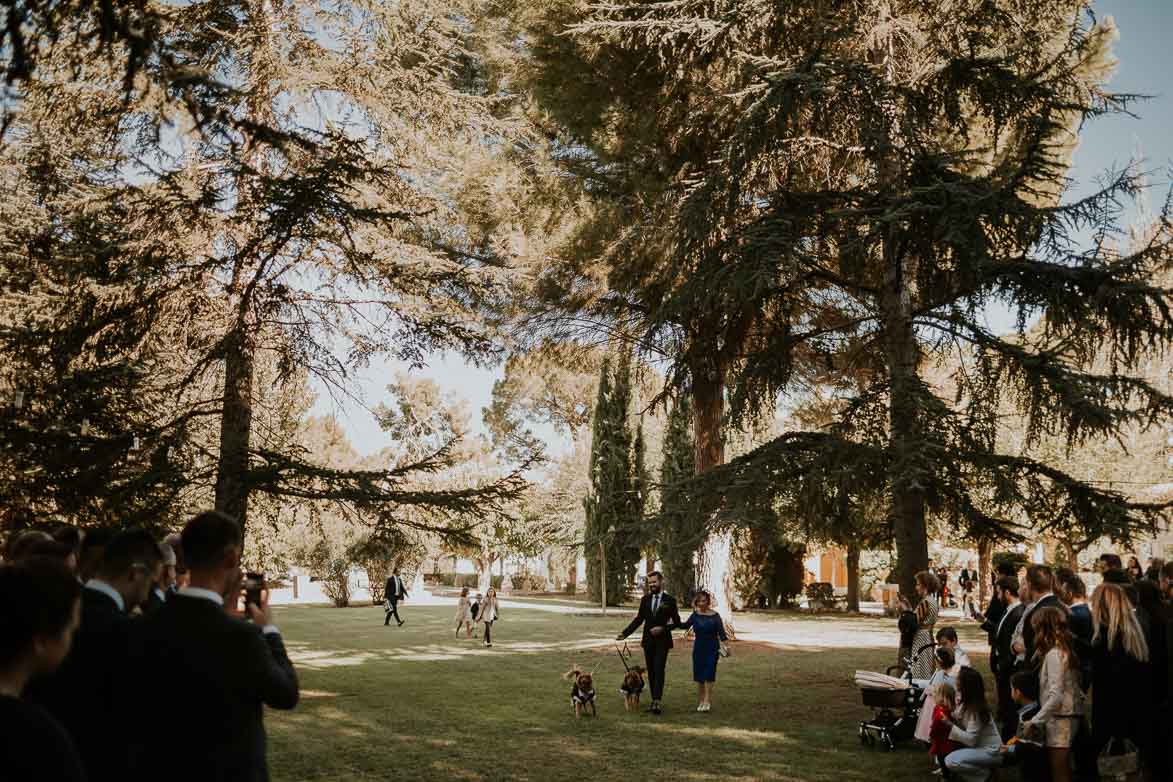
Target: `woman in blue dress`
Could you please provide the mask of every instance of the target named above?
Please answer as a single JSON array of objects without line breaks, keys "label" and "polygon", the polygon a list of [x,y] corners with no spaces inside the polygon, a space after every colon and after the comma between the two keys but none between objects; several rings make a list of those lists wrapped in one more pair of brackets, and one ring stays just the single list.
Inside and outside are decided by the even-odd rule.
[{"label": "woman in blue dress", "polygon": [[696,594],[693,603],[693,612],[679,628],[692,631],[695,637],[693,647],[693,676],[698,685],[699,704],[697,708],[697,712],[707,712],[711,710],[712,695],[715,684],[717,663],[723,649],[722,643],[728,639],[721,616],[716,612],[711,610],[711,596],[703,590]]}]

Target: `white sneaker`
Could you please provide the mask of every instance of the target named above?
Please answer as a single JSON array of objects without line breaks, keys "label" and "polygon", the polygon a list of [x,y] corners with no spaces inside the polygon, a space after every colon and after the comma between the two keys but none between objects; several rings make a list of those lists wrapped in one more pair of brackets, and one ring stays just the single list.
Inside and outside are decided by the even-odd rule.
[{"label": "white sneaker", "polygon": [[704,710],[704,704],[699,704],[696,709],[697,712],[703,712]]}]

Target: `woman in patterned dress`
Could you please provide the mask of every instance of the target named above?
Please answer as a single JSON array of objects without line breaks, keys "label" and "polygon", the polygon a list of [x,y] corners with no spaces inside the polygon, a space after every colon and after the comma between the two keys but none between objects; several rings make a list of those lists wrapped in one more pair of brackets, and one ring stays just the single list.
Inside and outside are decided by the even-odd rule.
[{"label": "woman in patterned dress", "polygon": [[[918,626],[911,648],[911,653],[915,654],[925,646],[935,644],[934,627],[938,617],[940,583],[936,575],[930,571],[923,571],[915,575],[917,596],[921,599],[915,609]],[[935,659],[930,648],[922,653],[913,661],[912,674],[913,679],[928,679],[932,676],[935,665]],[[902,600],[906,606],[907,601]]]}]

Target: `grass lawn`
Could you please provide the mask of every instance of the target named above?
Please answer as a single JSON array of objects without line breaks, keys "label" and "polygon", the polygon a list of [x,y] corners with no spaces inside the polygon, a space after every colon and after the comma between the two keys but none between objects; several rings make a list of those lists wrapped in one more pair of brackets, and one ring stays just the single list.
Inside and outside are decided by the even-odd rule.
[{"label": "grass lawn", "polygon": [[[714,710],[708,714],[695,713],[695,687],[691,680],[690,644],[679,640],[669,662],[664,715],[625,713],[618,690],[623,670],[610,642],[630,612],[604,617],[508,607],[494,631],[494,648],[452,636],[453,608],[405,605],[405,627],[384,627],[380,608],[285,607],[277,615],[301,677],[302,700],[295,712],[267,712],[270,765],[275,782],[302,780],[619,780],[661,776],[692,780],[928,780],[931,763],[926,752],[907,746],[892,754],[860,746],[855,726],[869,714],[850,680],[855,669],[883,670],[895,658],[895,623],[888,619],[785,615],[737,617],[742,632],[751,630],[781,645],[735,642],[732,657],[720,663]],[[575,721],[569,702],[570,685],[559,677],[575,662],[596,669],[600,716]],[[975,630],[963,631],[963,645],[977,652],[983,647]]]}]

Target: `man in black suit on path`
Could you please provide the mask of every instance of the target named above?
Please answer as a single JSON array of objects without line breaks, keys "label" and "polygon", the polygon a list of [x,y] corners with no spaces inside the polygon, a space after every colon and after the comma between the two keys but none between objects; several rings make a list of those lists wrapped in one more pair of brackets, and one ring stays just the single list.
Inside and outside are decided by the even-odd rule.
[{"label": "man in black suit on path", "polygon": [[641,601],[637,615],[627,627],[617,636],[617,640],[623,640],[643,624],[642,642],[652,699],[651,710],[654,714],[660,714],[666,664],[669,651],[673,646],[671,631],[682,623],[676,601],[672,596],[662,592],[662,576],[657,570],[647,575],[648,592]]},{"label": "man in black suit on path", "polygon": [[165,682],[171,704],[170,720],[153,720],[139,737],[132,780],[156,779],[161,768],[172,782],[268,782],[263,706],[292,710],[300,698],[297,678],[271,614],[267,591],[262,591],[260,602],[244,605],[252,624],[235,615],[241,595],[241,528],[232,518],[213,510],[194,517],[183,530],[182,545],[190,576],[189,584],[171,596],[155,614],[144,619],[133,650],[137,687],[130,685],[137,703],[149,704],[158,697],[149,691]]},{"label": "man in black suit on path", "polygon": [[161,553],[154,539],[144,530],[127,530],[116,534],[103,546],[101,560],[93,564],[94,574],[82,588],[80,623],[71,650],[56,672],[29,685],[28,698],[47,709],[62,725],[74,741],[88,778],[92,780],[118,779],[125,775],[129,762],[128,741],[125,735],[125,695],[118,684],[120,677],[131,673],[127,666],[131,627],[128,613],[145,602],[161,568]]},{"label": "man in black suit on path", "polygon": [[398,602],[409,596],[398,570],[397,568],[387,580],[385,586],[385,610],[386,614],[384,625],[388,625],[393,615],[399,627],[405,623],[400,619],[397,609]]}]

